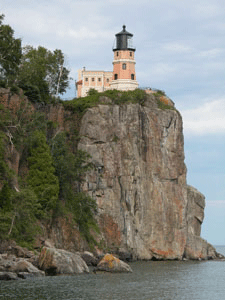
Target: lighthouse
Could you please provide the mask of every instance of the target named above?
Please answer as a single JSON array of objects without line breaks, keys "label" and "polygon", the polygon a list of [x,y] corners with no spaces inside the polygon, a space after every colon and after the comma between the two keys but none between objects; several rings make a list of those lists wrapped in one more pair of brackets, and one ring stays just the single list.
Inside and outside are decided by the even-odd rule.
[{"label": "lighthouse", "polygon": [[126,27],[127,26],[123,25],[123,30],[115,35],[116,37],[116,43],[113,49],[114,54],[113,63],[113,71],[88,70],[84,67],[82,70],[78,70],[78,80],[76,81],[77,97],[86,97],[90,89],[94,89],[101,92],[114,89],[123,91],[132,90],[138,88],[138,82],[136,81],[135,64],[136,64],[134,56],[135,52],[135,48],[133,46],[133,34],[126,31]]},{"label": "lighthouse", "polygon": [[123,25],[123,30],[115,35],[116,37],[116,44],[113,50],[114,54],[113,65],[113,77],[110,85],[112,89],[123,90],[121,91],[128,90],[133,90],[138,88],[138,82],[136,81],[135,64],[136,64],[135,59],[135,49],[133,46],[133,34],[129,33],[126,29],[126,25]]}]

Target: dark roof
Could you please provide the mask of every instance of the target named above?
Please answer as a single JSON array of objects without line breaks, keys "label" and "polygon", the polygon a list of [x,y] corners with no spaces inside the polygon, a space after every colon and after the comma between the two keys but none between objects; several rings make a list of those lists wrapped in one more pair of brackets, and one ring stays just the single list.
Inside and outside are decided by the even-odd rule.
[{"label": "dark roof", "polygon": [[116,36],[120,35],[124,35],[133,36],[133,34],[132,34],[127,31],[126,32],[126,27],[127,26],[123,25],[123,30],[120,32],[116,34]]}]

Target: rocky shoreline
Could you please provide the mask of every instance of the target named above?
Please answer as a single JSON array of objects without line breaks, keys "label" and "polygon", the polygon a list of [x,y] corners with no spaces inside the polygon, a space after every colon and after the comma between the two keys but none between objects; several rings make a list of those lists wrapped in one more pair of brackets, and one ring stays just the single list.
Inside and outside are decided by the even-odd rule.
[{"label": "rocky shoreline", "polygon": [[92,253],[87,251],[74,253],[61,249],[57,249],[53,247],[48,247],[44,246],[39,253],[28,250],[19,246],[13,242],[2,248],[0,252],[0,280],[14,280],[45,276],[68,275],[72,275],[86,273],[90,273],[90,266],[93,273],[101,272],[132,272],[131,267],[125,262],[111,254],[96,256]]},{"label": "rocky shoreline", "polygon": [[[6,245],[0,249],[0,280],[12,280],[25,279],[44,276],[71,275],[94,272],[92,273],[107,272],[117,273],[120,272],[133,272],[127,261],[132,261],[131,257],[127,254],[127,260],[123,252],[123,258],[120,255],[106,254],[97,255],[87,251],[74,253],[61,249],[57,249],[53,247],[48,247],[44,246],[41,250],[40,253],[28,250],[19,246],[14,242],[9,243],[5,243]],[[224,256],[218,253],[213,259],[216,260],[225,260]],[[184,261],[189,260],[184,257]],[[124,261],[120,259],[121,257]]]}]

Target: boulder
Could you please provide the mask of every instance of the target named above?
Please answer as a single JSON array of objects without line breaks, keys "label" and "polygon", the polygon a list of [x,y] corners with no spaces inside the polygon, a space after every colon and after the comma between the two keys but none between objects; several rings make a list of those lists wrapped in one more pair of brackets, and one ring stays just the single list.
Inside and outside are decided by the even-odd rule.
[{"label": "boulder", "polygon": [[[0,254],[0,271],[2,274],[1,276],[7,280],[7,278],[11,276],[11,274],[12,273],[16,273],[15,274],[16,278],[17,276],[16,274],[23,273],[25,273],[23,272],[30,274],[28,275],[34,277],[44,276],[45,274],[44,272],[35,267],[32,263],[27,260],[29,259],[21,258],[17,258],[13,255],[2,254],[1,256]],[[20,276],[19,277],[23,278],[24,277]],[[4,275],[6,272],[7,274],[6,275]],[[9,275],[7,275],[9,273],[10,273]]]},{"label": "boulder", "polygon": [[0,254],[0,271],[2,272],[7,271],[5,272],[11,271],[11,268],[15,265],[17,258],[13,255],[2,254],[1,256]]},{"label": "boulder", "polygon": [[36,277],[37,273],[22,272],[20,272],[17,274],[18,278],[25,279]]},{"label": "boulder", "polygon": [[64,250],[61,249],[51,248],[44,247],[41,252],[39,258],[39,268],[44,271],[45,271],[47,275],[69,274],[89,273],[89,270],[87,265],[80,255]]},{"label": "boulder", "polygon": [[94,255],[93,253],[86,251],[85,252],[81,254],[82,259],[85,261],[88,266],[97,266],[98,262],[98,260]]},{"label": "boulder", "polygon": [[126,263],[117,258],[111,254],[106,254],[101,260],[98,264],[97,267],[94,271],[98,271],[115,272],[132,272],[132,270],[130,266]]},{"label": "boulder", "polygon": [[0,280],[18,280],[17,274],[12,272],[0,272]]},{"label": "boulder", "polygon": [[13,265],[9,268],[9,272],[10,271],[17,273],[28,273],[32,276],[38,277],[40,276],[44,276],[45,274],[45,273],[37,268],[31,263],[28,261],[24,259],[21,259],[18,261]]}]

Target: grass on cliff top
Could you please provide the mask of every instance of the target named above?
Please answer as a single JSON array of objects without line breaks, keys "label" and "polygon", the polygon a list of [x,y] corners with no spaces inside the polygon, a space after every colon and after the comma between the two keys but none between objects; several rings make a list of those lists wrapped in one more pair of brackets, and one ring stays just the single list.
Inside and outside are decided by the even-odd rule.
[{"label": "grass on cliff top", "polygon": [[[80,98],[76,98],[72,100],[68,101],[62,101],[62,103],[66,109],[77,113],[83,115],[85,111],[89,108],[96,106],[99,104],[113,104],[122,105],[128,103],[137,103],[143,105],[148,96],[145,91],[140,89],[136,89],[132,91],[128,91],[108,90],[104,92],[100,93],[94,89],[90,89],[88,96]],[[162,97],[167,97],[164,91],[156,90],[157,91],[151,95],[155,95],[154,96],[158,106],[158,108],[163,109],[173,109],[175,108],[162,101]]]},{"label": "grass on cliff top", "polygon": [[144,90],[138,89],[131,91],[108,90],[104,92],[100,93],[93,89],[91,89],[86,97],[78,98],[74,99],[70,101],[64,101],[63,105],[67,109],[73,111],[73,112],[84,113],[87,108],[93,107],[101,103],[105,103],[109,104],[108,102],[104,101],[104,97],[111,99],[112,103],[112,104],[116,104],[118,105],[128,103],[136,103],[143,104],[147,97],[147,96]]}]

